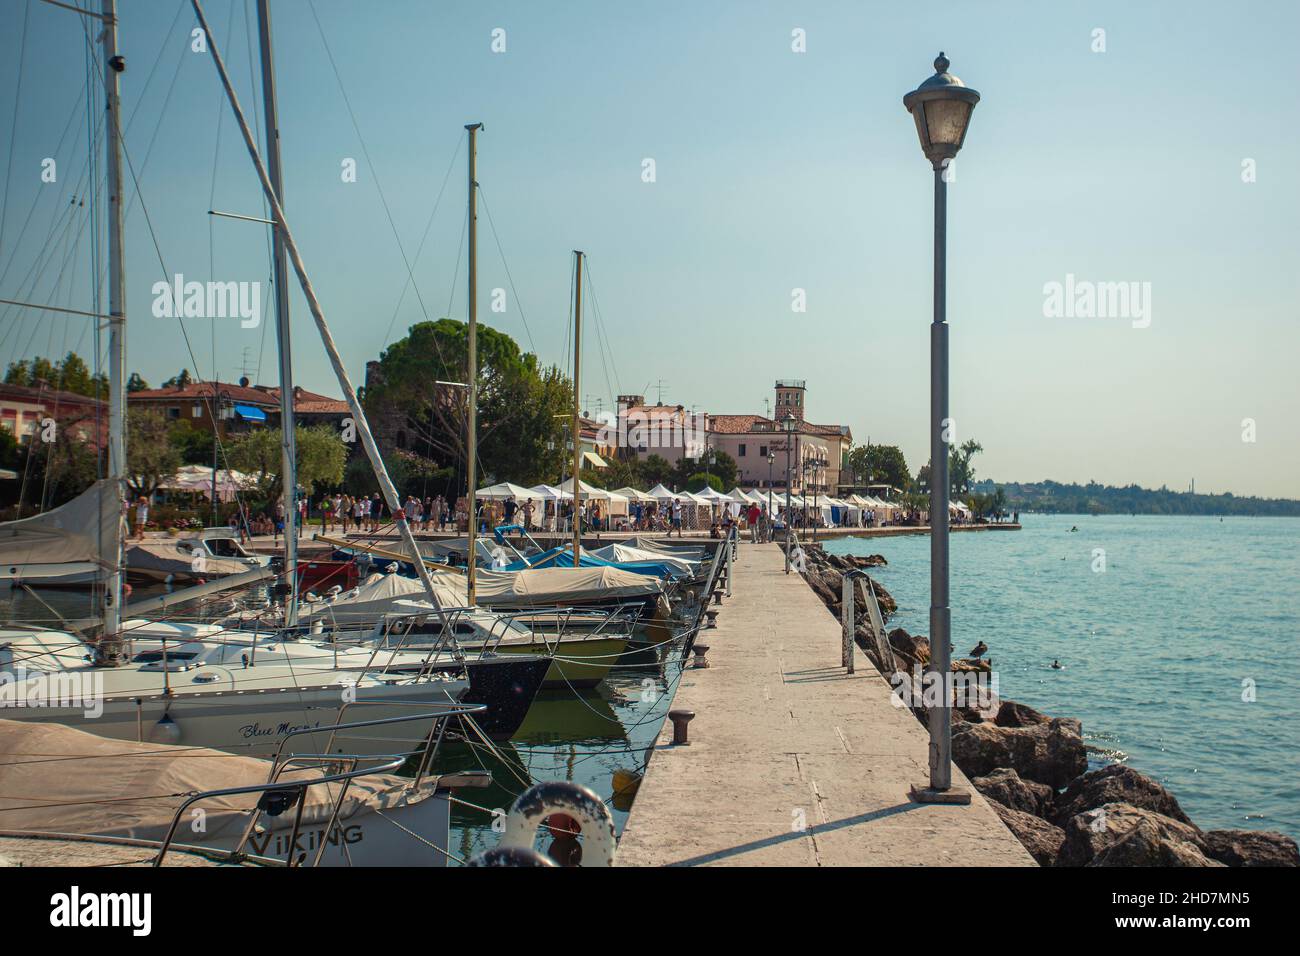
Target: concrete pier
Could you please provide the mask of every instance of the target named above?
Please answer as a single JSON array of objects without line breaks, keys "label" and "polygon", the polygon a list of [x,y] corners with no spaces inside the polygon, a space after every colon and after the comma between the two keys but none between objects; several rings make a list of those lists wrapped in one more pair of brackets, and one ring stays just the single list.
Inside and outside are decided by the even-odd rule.
[{"label": "concrete pier", "polygon": [[1036,863],[956,767],[953,782],[972,791],[970,806],[922,805],[909,801],[908,788],[928,780],[928,733],[909,712],[892,704],[888,684],[858,648],[853,676],[840,667],[840,624],[797,573],[786,575],[778,546],[741,543],[733,580],[733,596],[723,602],[717,628],[702,631],[698,641],[708,645],[709,668],[684,671],[672,708],[695,711],[687,746],[672,746],[672,723],[665,721],[620,842],[617,865],[758,865],[783,866],[942,865],[1032,866]]}]

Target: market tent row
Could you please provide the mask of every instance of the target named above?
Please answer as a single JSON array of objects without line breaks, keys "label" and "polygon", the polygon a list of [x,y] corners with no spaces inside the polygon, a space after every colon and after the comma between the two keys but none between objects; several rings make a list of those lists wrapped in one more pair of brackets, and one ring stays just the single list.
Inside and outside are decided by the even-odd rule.
[{"label": "market tent row", "polygon": [[[157,487],[159,491],[211,495],[213,486],[213,472],[211,468],[199,465],[187,465],[181,467],[175,475],[160,482]],[[235,470],[219,470],[215,473],[218,501],[231,501],[240,492],[250,490],[257,486],[257,480],[254,476]]]}]

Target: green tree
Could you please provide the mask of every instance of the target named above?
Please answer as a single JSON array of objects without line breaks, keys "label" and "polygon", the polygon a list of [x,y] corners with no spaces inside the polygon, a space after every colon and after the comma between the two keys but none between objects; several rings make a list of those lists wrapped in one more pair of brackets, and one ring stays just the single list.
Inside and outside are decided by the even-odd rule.
[{"label": "green tree", "polygon": [[971,462],[975,455],[983,451],[982,445],[974,439],[969,439],[957,448],[950,448],[949,457],[949,474],[952,495],[968,493],[975,478],[975,470]]},{"label": "green tree", "polygon": [[138,372],[132,372],[128,380],[126,388],[128,393],[132,393],[148,389],[149,385]]},{"label": "green tree", "polygon": [[854,446],[849,453],[849,466],[855,477],[855,482],[859,484],[883,483],[904,491],[911,482],[910,473],[904,456],[900,448],[890,445],[871,444]]},{"label": "green tree", "polygon": [[105,396],[107,392],[107,378],[106,374],[92,375],[83,359],[74,352],[70,352],[58,363],[42,357],[10,363],[7,369],[4,380],[6,384],[29,387],[38,387],[42,382],[52,389],[70,392],[88,397]]},{"label": "green tree", "polygon": [[658,484],[672,482],[674,473],[673,466],[661,456],[656,454],[651,454],[637,464],[637,471],[641,481],[645,487],[641,490],[646,490]]},{"label": "green tree", "polygon": [[[169,439],[180,455],[182,464],[195,465],[211,465],[213,458],[214,437],[210,429],[195,428],[183,419],[172,423]],[[219,455],[218,457],[219,467],[224,467]]]},{"label": "green tree", "polygon": [[[342,482],[347,454],[347,447],[334,428],[327,424],[310,427],[298,426],[295,431],[297,483],[312,495],[318,486],[333,486]],[[227,447],[227,457],[231,468],[251,474],[256,478],[259,492],[267,501],[280,498],[283,479],[281,465],[281,430],[277,428],[259,428],[237,436]]]},{"label": "green tree", "polygon": [[126,443],[129,475],[128,483],[133,497],[149,497],[155,492],[162,481],[174,475],[182,463],[180,447],[172,441],[173,426],[161,409],[142,408],[129,411],[127,418],[127,430]]},{"label": "green tree", "polygon": [[193,380],[188,369],[182,369],[178,374],[165,381],[162,386],[164,388],[171,388],[184,387],[193,383]]},{"label": "green tree", "polygon": [[[573,402],[571,382],[555,368],[541,369],[534,354],[522,352],[511,337],[480,323],[477,335],[478,395],[478,463],[482,474],[527,485],[554,480],[565,467],[567,417]],[[468,389],[438,382],[465,382],[468,364],[468,341],[466,324],[446,317],[434,322],[422,322],[410,327],[408,335],[385,350],[380,360],[379,375],[373,376],[364,398],[367,411],[376,421],[395,414],[402,416],[408,447],[443,465],[452,465],[464,476]]]},{"label": "green tree", "polygon": [[712,487],[715,491],[724,492],[723,483],[716,473],[708,473],[701,471],[687,477],[685,484],[685,490],[695,493],[703,490],[707,487]]},{"label": "green tree", "polygon": [[[962,444],[959,448],[950,448],[949,457],[949,496],[954,499],[969,493],[975,480],[975,470],[972,463],[974,456],[983,451],[982,444],[972,439]],[[916,481],[916,490],[928,495],[930,487],[930,463],[928,462],[918,470]]]}]

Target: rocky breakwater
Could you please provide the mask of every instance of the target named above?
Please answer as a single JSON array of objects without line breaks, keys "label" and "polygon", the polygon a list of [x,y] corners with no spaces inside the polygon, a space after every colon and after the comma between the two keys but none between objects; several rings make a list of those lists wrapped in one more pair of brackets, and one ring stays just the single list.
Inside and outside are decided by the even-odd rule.
[{"label": "rocky breakwater", "polygon": [[[1080,720],[1046,715],[1024,704],[983,694],[953,709],[952,758],[1031,854],[1042,866],[1193,866],[1300,867],[1300,853],[1294,840],[1279,832],[1231,829],[1203,831],[1186,815],[1173,794],[1151,778],[1124,764],[1113,764],[1090,772]],[[880,671],[896,685],[909,682],[929,665],[930,649],[928,639],[896,627],[886,635],[895,668],[882,668],[864,601],[855,601],[855,640]],[[885,558],[827,555],[817,545],[806,545],[803,575],[837,619],[841,618],[842,575],[850,570],[885,565]],[[872,582],[885,617],[897,610],[892,597],[876,582]],[[957,672],[980,666],[960,659],[952,664]],[[912,711],[925,724],[925,706],[913,706]]]}]

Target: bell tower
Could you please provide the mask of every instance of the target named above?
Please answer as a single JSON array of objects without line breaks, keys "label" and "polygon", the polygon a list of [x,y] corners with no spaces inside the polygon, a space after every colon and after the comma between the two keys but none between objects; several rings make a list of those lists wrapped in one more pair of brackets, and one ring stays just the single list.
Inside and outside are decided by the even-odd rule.
[{"label": "bell tower", "polygon": [[777,421],[789,415],[800,421],[804,421],[804,404],[806,392],[806,382],[802,380],[777,380],[775,384],[776,402],[773,417]]}]

